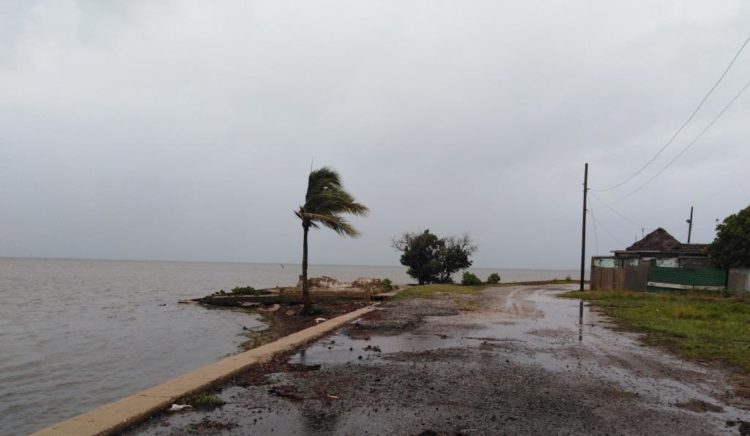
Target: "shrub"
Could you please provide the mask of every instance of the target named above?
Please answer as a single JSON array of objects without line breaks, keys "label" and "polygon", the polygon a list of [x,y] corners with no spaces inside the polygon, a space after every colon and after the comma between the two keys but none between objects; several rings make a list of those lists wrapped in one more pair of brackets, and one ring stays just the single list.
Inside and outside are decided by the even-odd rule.
[{"label": "shrub", "polygon": [[500,275],[496,273],[493,273],[489,275],[487,279],[487,283],[492,284],[496,284],[500,282],[502,280],[501,279]]},{"label": "shrub", "polygon": [[386,278],[381,281],[382,289],[386,291],[390,291],[393,289],[393,285],[391,280],[387,278]]},{"label": "shrub", "polygon": [[468,271],[463,273],[462,280],[462,285],[478,285],[482,284],[481,280],[476,275]]},{"label": "shrub", "polygon": [[565,280],[568,281],[572,281],[572,279],[570,275],[566,275]]},{"label": "shrub", "polygon": [[236,287],[231,290],[232,295],[260,295],[263,293],[261,290],[257,290],[251,286],[247,286],[243,287]]}]

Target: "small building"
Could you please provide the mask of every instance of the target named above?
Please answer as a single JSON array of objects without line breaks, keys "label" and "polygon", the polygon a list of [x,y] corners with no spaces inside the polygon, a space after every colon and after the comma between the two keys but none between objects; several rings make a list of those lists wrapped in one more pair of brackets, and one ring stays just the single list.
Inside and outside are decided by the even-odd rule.
[{"label": "small building", "polygon": [[591,275],[591,290],[623,289],[637,291],[679,289],[694,289],[717,290],[726,288],[727,272],[723,270],[711,267],[710,260],[705,253],[706,244],[686,244],[679,241],[662,228],[658,228],[624,250],[614,250],[612,256],[592,256]]},{"label": "small building", "polygon": [[613,250],[614,257],[629,263],[637,265],[641,260],[648,261],[654,261],[656,266],[664,267],[703,266],[710,266],[710,261],[705,252],[707,244],[692,244],[682,243],[662,228],[658,228],[624,250]]}]

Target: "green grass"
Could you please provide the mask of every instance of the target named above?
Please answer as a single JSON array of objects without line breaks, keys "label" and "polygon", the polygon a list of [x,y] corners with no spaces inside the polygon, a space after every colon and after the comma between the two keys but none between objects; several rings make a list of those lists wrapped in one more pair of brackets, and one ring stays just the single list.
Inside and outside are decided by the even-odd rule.
[{"label": "green grass", "polygon": [[214,394],[203,392],[191,396],[186,399],[186,402],[196,408],[205,409],[211,409],[225,405],[225,401],[218,396]]},{"label": "green grass", "polygon": [[729,297],[716,294],[689,292],[663,292],[659,293],[618,291],[571,291],[560,296],[571,298],[581,298],[600,308],[609,316],[626,328],[646,333],[644,341],[649,344],[665,346],[684,357],[700,360],[719,361],[741,368],[750,374],[750,297]]},{"label": "green grass", "polygon": [[486,285],[488,284],[466,286],[457,284],[430,284],[424,285],[410,286],[399,292],[394,298],[394,300],[402,300],[412,298],[433,298],[454,295],[474,295],[485,289],[492,287],[496,287],[498,285]]}]

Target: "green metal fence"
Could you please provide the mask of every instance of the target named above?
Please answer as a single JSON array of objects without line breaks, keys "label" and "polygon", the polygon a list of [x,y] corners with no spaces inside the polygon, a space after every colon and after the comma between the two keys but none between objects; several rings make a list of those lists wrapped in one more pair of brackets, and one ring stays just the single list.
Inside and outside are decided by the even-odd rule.
[{"label": "green metal fence", "polygon": [[695,289],[710,290],[722,290],[726,288],[727,271],[722,269],[703,267],[658,267],[654,266],[649,270],[647,290],[654,291]]}]

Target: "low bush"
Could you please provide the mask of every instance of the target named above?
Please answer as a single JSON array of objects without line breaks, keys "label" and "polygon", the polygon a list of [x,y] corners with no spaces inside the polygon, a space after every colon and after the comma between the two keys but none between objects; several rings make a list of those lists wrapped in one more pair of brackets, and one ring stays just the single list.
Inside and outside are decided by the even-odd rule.
[{"label": "low bush", "polygon": [[260,295],[264,292],[262,290],[258,290],[254,288],[251,286],[247,286],[243,287],[236,287],[231,290],[232,295]]},{"label": "low bush", "polygon": [[488,276],[487,281],[488,284],[496,284],[500,282],[502,280],[501,279],[500,275],[496,273],[493,273]]},{"label": "low bush", "polygon": [[481,279],[474,274],[468,271],[463,273],[462,280],[462,285],[478,285],[482,284],[482,283]]},{"label": "low bush", "polygon": [[393,289],[393,285],[391,280],[387,278],[386,278],[381,281],[382,289],[385,291],[390,291]]}]

